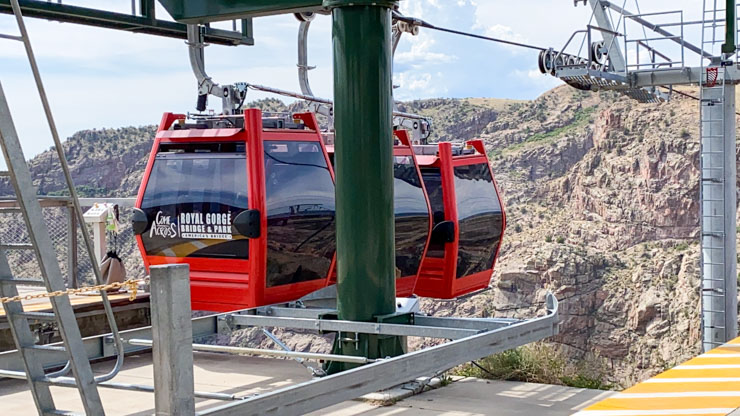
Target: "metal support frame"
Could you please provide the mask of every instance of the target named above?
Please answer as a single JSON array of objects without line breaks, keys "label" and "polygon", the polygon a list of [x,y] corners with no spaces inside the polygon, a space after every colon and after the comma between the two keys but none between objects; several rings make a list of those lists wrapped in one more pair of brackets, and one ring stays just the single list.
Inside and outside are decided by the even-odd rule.
[{"label": "metal support frame", "polygon": [[71,203],[67,205],[68,226],[67,231],[67,270],[69,277],[69,283],[72,288],[78,288],[79,284],[78,280],[79,276],[78,263],[78,259],[77,222],[77,217],[74,212],[72,204]]},{"label": "metal support frame", "polygon": [[625,60],[615,36],[613,33],[617,30],[612,25],[606,9],[609,3],[601,0],[589,0],[589,4],[593,12],[594,17],[599,27],[607,30],[601,32],[605,45],[608,49],[607,53],[611,64],[610,70],[621,73],[625,71]]},{"label": "metal support frame", "polygon": [[[128,14],[64,4],[57,2],[33,0],[20,0],[19,4],[24,15],[30,17],[118,30],[181,39],[187,39],[186,24],[156,19],[153,13],[154,0],[145,0],[141,3],[147,3],[147,7],[141,8],[143,13],[138,16],[134,13]],[[252,19],[247,19],[242,26],[242,31],[231,31],[213,28],[205,28],[205,40],[210,43],[224,45],[254,45],[254,40],[252,34]],[[0,0],[0,13],[12,14],[11,0]]]},{"label": "metal support frame", "polygon": [[[256,348],[226,346],[205,344],[192,344],[192,350],[200,352],[214,352],[241,355],[253,355],[273,357],[292,358],[296,358],[323,361],[334,361],[358,364],[365,364],[374,362],[378,360],[354,356],[341,356],[341,355],[291,351],[283,350],[275,350]],[[152,340],[138,339],[131,339],[126,342],[132,345],[152,347],[155,343]],[[277,338],[272,338],[274,342]]]},{"label": "metal support frame", "polygon": [[[45,116],[67,187],[70,196],[68,200],[79,225],[85,224],[81,206],[64,150],[41,76],[25,23],[21,5],[18,0],[10,0],[11,5],[21,37]],[[20,178],[16,177],[18,183],[14,184],[19,203],[26,219],[26,224],[31,236],[33,223],[27,219],[37,216],[43,222],[37,196],[24,196],[22,191],[27,192],[32,189],[35,195],[35,188],[30,180],[22,184]],[[123,351],[123,346],[119,337],[117,324],[106,291],[100,293],[108,324],[114,336],[114,343],[117,351]],[[105,283],[98,264],[95,260],[93,244],[88,233],[82,232],[83,242],[92,263],[92,270],[98,285]],[[123,353],[119,354],[114,367],[109,373],[95,377],[96,382],[111,380],[118,372],[123,364]],[[53,267],[46,271],[41,266],[42,273],[45,280],[53,279],[55,270],[59,267],[54,256]],[[54,255],[44,253],[44,247],[37,247],[37,241],[31,241],[35,248],[39,265],[42,266],[42,257]],[[7,166],[11,166],[9,159],[13,153],[8,154],[8,149],[3,148]],[[43,233],[42,240],[48,238],[48,230],[44,230],[46,224],[43,224]],[[23,153],[18,142],[18,149],[12,149],[22,158]],[[19,163],[15,169],[25,175],[23,168]],[[13,130],[12,121],[8,110],[8,124]],[[60,328],[64,327],[64,320],[60,318],[59,323]],[[77,321],[65,324],[77,326]],[[54,311],[58,316],[58,309],[54,307]],[[29,169],[23,160],[25,170]],[[28,211],[29,205],[34,211]],[[53,297],[52,306],[56,305]],[[9,170],[13,178],[13,170]],[[47,289],[51,290],[47,282]],[[34,209],[38,206],[38,212]]]},{"label": "metal support frame", "polygon": [[726,0],[725,5],[726,20],[725,35],[725,43],[720,47],[723,54],[730,56],[736,53],[736,38],[737,34],[736,31],[736,0]]},{"label": "metal support frame", "polygon": [[736,169],[736,147],[735,84],[720,83],[716,87],[702,86],[700,106],[701,116],[701,222],[702,309],[703,350],[707,351],[733,339],[737,336],[737,297],[736,218],[737,200],[735,187],[737,174]]},{"label": "metal support frame", "polygon": [[[302,94],[298,94],[273,88],[250,84],[249,87],[253,89],[288,96],[305,100],[312,111],[330,118],[330,124],[333,124],[334,110],[333,101],[315,97],[310,86],[308,72],[316,67],[308,65],[308,34],[314,15],[301,14],[299,18],[300,22],[298,33],[297,63],[299,83]],[[418,115],[397,111],[397,107],[394,102],[393,121],[394,127],[402,127],[410,130],[415,143],[424,143],[431,132],[431,120]],[[418,34],[419,26],[402,21],[396,21],[393,26],[392,50],[394,54],[402,33]]]},{"label": "metal support frame", "polygon": [[[252,17],[282,14],[311,12],[316,13],[327,13],[326,1],[322,0],[245,0],[240,1],[230,0],[213,0],[203,1],[181,0],[159,0],[171,16],[177,21],[192,24],[231,20],[235,18]],[[354,2],[360,4],[362,0]]]},{"label": "metal support frame", "polygon": [[422,350],[395,357],[319,379],[313,380],[241,401],[227,404],[202,411],[199,415],[219,416],[252,414],[290,416],[301,415],[352,399],[364,394],[388,388],[413,379],[435,373],[491,354],[539,340],[558,333],[558,322],[557,301],[550,294],[547,299],[547,312],[545,316]]},{"label": "metal support frame", "polygon": [[[459,328],[449,325],[450,321],[438,320],[442,318],[413,318],[422,319],[425,325],[421,325],[414,320],[414,325],[362,322],[344,320],[318,319],[308,318],[282,317],[248,315],[233,315],[231,323],[238,327],[260,326],[267,327],[278,327],[315,330],[322,332],[330,332],[357,333],[381,335],[406,336],[425,337],[445,339],[459,339],[475,335],[481,332],[508,326],[509,323],[495,320],[489,321],[474,320],[477,327]],[[461,323],[460,318],[452,324]]]},{"label": "metal support frame", "polygon": [[606,0],[594,0],[596,1],[600,1],[604,7],[608,7],[626,18],[628,18],[659,34],[663,35],[668,40],[672,40],[685,48],[706,58],[711,58],[711,54],[705,51],[701,48],[688,42],[676,35],[662,28],[664,25],[660,25],[654,24],[641,17],[642,15],[637,15],[626,10]]},{"label": "metal support frame", "polygon": [[[369,364],[358,370],[363,370],[377,363],[389,361],[393,365],[379,369],[370,368],[367,373],[361,373],[356,376],[369,379],[380,376],[378,371],[390,372],[392,368],[403,370],[390,377],[385,376],[379,388],[377,379],[370,385],[350,385],[340,381],[331,381],[326,385],[316,385],[311,388],[338,390],[342,397],[330,397],[318,396],[309,400],[309,405],[317,409],[336,403],[328,401],[350,399],[369,392],[393,386],[421,376],[433,374],[464,362],[551,336],[557,334],[558,320],[558,302],[551,294],[547,296],[547,315],[529,321],[505,318],[472,318],[434,317],[413,313],[412,324],[402,331],[402,325],[369,324],[364,322],[349,322],[321,319],[322,315],[336,315],[336,309],[318,308],[304,308],[296,306],[269,306],[191,319],[192,336],[177,336],[180,344],[194,342],[192,351],[215,351],[227,353],[274,356],[278,355],[315,360],[344,359],[356,363],[360,360],[366,360]],[[407,365],[403,359],[411,355],[406,355],[390,360],[367,360],[363,357],[345,356],[336,357],[330,354],[296,352],[288,355],[284,351],[218,346],[198,344],[198,340],[218,334],[221,328],[236,329],[243,324],[259,327],[287,324],[288,328],[304,328],[316,331],[334,329],[381,334],[392,334],[452,337],[464,334],[459,330],[468,330],[467,336],[456,340],[453,348],[440,350],[428,349],[420,352],[434,350],[424,358],[424,367],[416,368],[416,361]],[[149,349],[153,342],[153,327],[144,327],[120,332],[121,336],[128,340],[124,345],[125,353],[140,353]],[[114,357],[111,333],[83,339],[85,353],[90,361]],[[24,374],[20,372],[18,351],[0,352],[0,377],[23,378]],[[48,369],[58,367],[63,364],[63,356],[49,349],[37,355],[37,363]],[[135,384],[108,382],[97,383],[98,387],[105,388],[150,392],[155,391],[151,386]],[[229,401],[246,399],[230,394],[202,392],[194,391],[194,397]],[[73,378],[57,378],[44,381],[45,383],[65,387],[74,387]],[[273,320],[277,318],[294,318],[296,324],[291,324],[291,319]],[[178,314],[190,316],[188,312],[180,310]],[[163,324],[163,329],[170,332],[176,325],[168,329]],[[240,410],[241,414],[252,414],[247,410]],[[281,396],[290,402],[289,394]],[[279,400],[273,396],[270,401]]]},{"label": "metal support frame", "polygon": [[308,61],[308,34],[313,16],[312,14],[311,17],[302,17],[299,27],[298,36],[298,47],[297,52],[298,60],[297,64],[300,88],[302,93],[307,96],[313,96],[308,77],[308,71],[317,68],[314,66],[309,66]]},{"label": "metal support frame", "polygon": [[150,267],[153,353],[155,396],[155,410],[157,415],[186,416],[194,414],[194,389],[191,309],[189,304],[190,292],[189,266],[185,264],[176,264]]},{"label": "metal support frame", "polygon": [[198,100],[196,106],[197,111],[204,111],[207,106],[207,99],[210,94],[221,98],[222,102],[222,114],[227,115],[235,114],[240,111],[247,93],[246,88],[246,84],[238,84],[221,86],[213,81],[211,77],[206,74],[205,67],[205,55],[204,50],[207,45],[205,39],[205,35],[207,27],[194,24],[189,24],[187,27],[187,43],[191,68],[196,78],[198,87]]},{"label": "metal support frame", "polygon": [[[356,4],[351,0],[331,0],[332,12],[335,111],[336,222],[337,259],[337,306],[339,319],[371,322],[382,316],[395,313],[395,258],[393,197],[392,80],[392,58],[391,9],[396,3],[392,1],[363,2]],[[376,335],[360,334],[349,334],[335,338],[334,353],[342,355],[360,355],[370,358],[400,354],[404,350],[399,337],[380,338]],[[350,367],[341,363],[329,363],[328,372],[341,371]]]}]

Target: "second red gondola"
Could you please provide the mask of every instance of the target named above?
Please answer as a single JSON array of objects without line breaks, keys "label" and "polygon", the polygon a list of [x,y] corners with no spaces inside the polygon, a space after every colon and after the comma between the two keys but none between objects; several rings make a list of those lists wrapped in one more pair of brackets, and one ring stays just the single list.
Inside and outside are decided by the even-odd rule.
[{"label": "second red gondola", "polygon": [[500,246],[506,223],[504,210],[482,141],[474,140],[461,147],[455,147],[450,143],[439,143],[434,155],[418,155],[417,157],[431,205],[434,223],[430,243],[423,261],[421,272],[414,293],[420,296],[447,299],[458,297],[488,287]]}]

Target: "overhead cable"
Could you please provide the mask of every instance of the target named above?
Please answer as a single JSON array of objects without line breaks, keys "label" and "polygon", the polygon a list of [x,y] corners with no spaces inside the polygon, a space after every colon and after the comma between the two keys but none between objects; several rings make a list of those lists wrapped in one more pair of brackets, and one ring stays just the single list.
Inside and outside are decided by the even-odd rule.
[{"label": "overhead cable", "polygon": [[545,48],[518,42],[502,39],[495,38],[457,30],[439,27],[417,18],[412,18],[403,16],[397,13],[394,13],[394,19],[425,28],[474,38],[521,47],[541,51],[549,50]]},{"label": "overhead cable", "polygon": [[[697,101],[701,101],[701,99],[700,98],[693,95],[682,92],[675,89],[672,90],[667,87],[660,86],[663,88],[671,92]],[[739,116],[740,116],[740,112],[736,112],[735,114]]]}]

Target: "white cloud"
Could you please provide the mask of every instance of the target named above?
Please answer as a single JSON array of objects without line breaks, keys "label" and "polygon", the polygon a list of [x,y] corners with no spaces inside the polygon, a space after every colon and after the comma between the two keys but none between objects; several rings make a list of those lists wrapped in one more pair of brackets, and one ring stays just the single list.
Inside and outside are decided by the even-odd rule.
[{"label": "white cloud", "polygon": [[397,52],[393,62],[400,64],[409,64],[417,66],[423,66],[429,64],[443,64],[453,62],[457,60],[456,56],[434,51],[436,42],[433,37],[425,36],[417,36],[413,37],[409,36],[401,39],[410,39],[411,47],[408,51]]},{"label": "white cloud", "polygon": [[418,98],[428,98],[443,95],[448,93],[448,89],[443,82],[444,76],[441,72],[433,73],[421,73],[408,71],[395,74],[393,81],[399,88],[394,91],[394,98],[397,100],[408,100]]},{"label": "white cloud", "polygon": [[[484,34],[487,36],[498,39],[521,43],[526,43],[529,41],[522,35],[514,31],[511,27],[501,24],[495,24],[488,26],[478,26],[483,24],[479,20],[476,25],[484,30]],[[512,52],[516,53],[525,52],[522,48],[514,45],[502,44],[503,47]]]},{"label": "white cloud", "polygon": [[530,69],[528,70],[514,70],[512,73],[514,79],[517,79],[524,83],[531,85],[535,85],[545,91],[563,84],[561,80],[555,77],[546,74],[542,74],[538,69]]}]

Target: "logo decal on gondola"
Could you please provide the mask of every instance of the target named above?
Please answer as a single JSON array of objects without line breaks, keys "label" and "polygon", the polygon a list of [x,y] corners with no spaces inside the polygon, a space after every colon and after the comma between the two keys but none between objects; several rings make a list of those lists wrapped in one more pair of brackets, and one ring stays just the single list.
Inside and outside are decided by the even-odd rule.
[{"label": "logo decal on gondola", "polygon": [[163,211],[160,211],[156,214],[154,223],[150,230],[150,237],[157,236],[167,238],[176,238],[178,233],[176,224],[172,223],[171,217],[167,215],[163,215]]},{"label": "logo decal on gondola", "polygon": [[231,212],[223,213],[180,213],[178,220],[180,234],[182,238],[195,239],[214,239],[231,240],[233,237],[231,231]]}]

